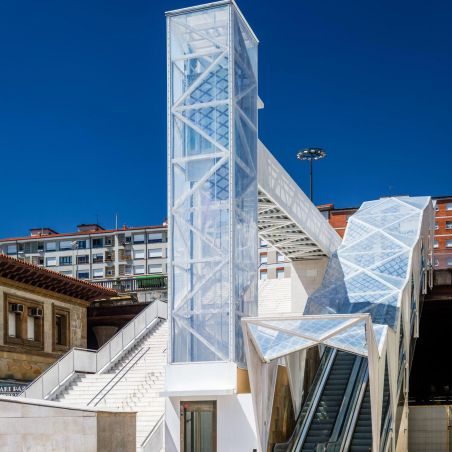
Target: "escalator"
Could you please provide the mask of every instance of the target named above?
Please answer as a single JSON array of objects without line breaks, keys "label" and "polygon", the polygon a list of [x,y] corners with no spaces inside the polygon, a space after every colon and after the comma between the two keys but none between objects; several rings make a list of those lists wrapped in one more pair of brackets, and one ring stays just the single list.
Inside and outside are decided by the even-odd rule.
[{"label": "escalator", "polygon": [[363,400],[362,401],[358,417],[355,426],[350,446],[350,452],[370,452],[372,445],[372,436],[371,413],[370,395],[369,384],[367,384]]},{"label": "escalator", "polygon": [[344,423],[348,418],[343,414],[348,412],[356,389],[363,377],[363,372],[368,369],[364,358],[345,352],[327,349],[324,354],[317,374],[299,417],[292,438],[286,443],[274,446],[274,452],[306,452],[317,451],[319,447],[323,450],[334,450],[337,446]]}]

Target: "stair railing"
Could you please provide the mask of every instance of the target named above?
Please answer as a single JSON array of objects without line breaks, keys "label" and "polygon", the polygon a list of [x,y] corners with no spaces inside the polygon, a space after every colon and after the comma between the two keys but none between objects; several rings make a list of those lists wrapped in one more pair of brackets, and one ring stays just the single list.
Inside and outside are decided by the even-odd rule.
[{"label": "stair railing", "polygon": [[162,415],[151,430],[143,441],[138,449],[139,452],[151,452],[163,450],[164,423],[164,415]]},{"label": "stair railing", "polygon": [[38,377],[18,396],[22,397],[49,400],[63,387],[68,384],[77,373],[102,373],[106,371],[126,353],[139,340],[162,319],[167,319],[167,303],[160,300],[155,300],[129,322],[98,350],[85,349],[76,347],[71,349]]},{"label": "stair railing", "polygon": [[92,406],[96,407],[111,391],[129,372],[149,351],[150,347],[141,347],[130,359],[127,363],[119,372],[115,374],[113,378],[108,381],[96,394],[87,404],[88,406]]}]

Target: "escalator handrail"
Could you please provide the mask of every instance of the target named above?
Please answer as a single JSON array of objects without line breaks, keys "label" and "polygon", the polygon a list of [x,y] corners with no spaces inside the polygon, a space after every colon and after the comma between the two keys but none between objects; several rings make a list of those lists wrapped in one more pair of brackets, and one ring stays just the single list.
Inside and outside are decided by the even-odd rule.
[{"label": "escalator handrail", "polygon": [[324,450],[328,451],[343,450],[342,445],[347,439],[347,435],[351,427],[354,431],[354,426],[357,419],[363,398],[365,393],[366,383],[368,372],[367,359],[361,357],[357,357],[344,397],[331,437]]},{"label": "escalator handrail", "polygon": [[355,393],[353,402],[350,406],[353,408],[349,410],[348,418],[344,424],[340,441],[340,450],[348,450],[352,441],[362,404],[363,403],[369,381],[368,364],[367,359],[365,359],[362,365],[362,373],[359,380],[359,384],[356,392]]},{"label": "escalator handrail", "polygon": [[[329,348],[325,348],[321,358],[319,366],[310,388],[303,406],[299,413],[296,421],[294,430],[289,440],[284,443],[278,443],[274,445],[273,452],[281,452],[292,451],[294,448],[294,443],[297,442],[297,438],[301,429],[303,428],[310,410],[316,401],[315,406],[317,408],[318,400],[318,391],[322,392],[328,375],[337,352],[336,349]],[[303,413],[307,404],[310,404],[306,413]],[[320,385],[321,380],[322,381],[321,388]]]},{"label": "escalator handrail", "polygon": [[322,395],[332,367],[335,360],[337,356],[337,350],[333,348],[317,384],[314,389],[314,392],[311,403],[301,426],[301,432],[295,440],[295,444],[291,451],[293,450],[298,452],[303,444],[309,431],[310,426],[316,411]]},{"label": "escalator handrail", "polygon": [[326,442],[318,444],[316,450],[317,452],[332,451],[336,451],[349,450],[341,446],[347,439],[351,426],[353,428],[357,419],[362,400],[364,396],[366,387],[366,383],[368,372],[367,359],[361,357],[357,357],[354,364],[344,395],[330,439]]}]

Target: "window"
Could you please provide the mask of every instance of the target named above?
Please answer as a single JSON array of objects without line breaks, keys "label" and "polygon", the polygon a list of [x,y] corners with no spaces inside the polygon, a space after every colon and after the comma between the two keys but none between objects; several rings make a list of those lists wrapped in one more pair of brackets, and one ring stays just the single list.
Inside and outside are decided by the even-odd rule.
[{"label": "window", "polygon": [[141,275],[145,273],[145,266],[143,265],[136,265],[133,267],[133,271],[134,275]]},{"label": "window", "polygon": [[450,230],[451,228],[452,230],[452,221],[446,221],[446,229]]},{"label": "window", "polygon": [[434,260],[434,265],[435,267],[439,266],[439,261],[436,257]]},{"label": "window", "polygon": [[158,273],[162,273],[162,265],[160,264],[149,264],[148,267],[148,273],[151,274]]},{"label": "window", "polygon": [[46,242],[46,251],[49,252],[56,251],[56,242]]},{"label": "window", "polygon": [[134,250],[134,259],[145,259],[145,251],[144,249],[142,250]]},{"label": "window", "polygon": [[57,258],[55,257],[47,257],[46,260],[46,266],[49,267],[56,266],[57,264]]},{"label": "window", "polygon": [[43,347],[43,311],[42,304],[26,299],[19,298],[8,294],[5,298],[5,309],[7,313],[6,322],[6,326],[7,336],[5,337],[6,343],[17,345],[42,349]]},{"label": "window", "polygon": [[435,211],[438,212],[439,210],[439,206],[436,202],[435,204]]},{"label": "window", "polygon": [[72,242],[70,241],[61,241],[59,244],[59,249],[62,250],[71,250],[72,248]]},{"label": "window", "polygon": [[111,277],[114,276],[114,270],[112,269],[107,269],[106,271],[106,275],[107,277]]},{"label": "window", "polygon": [[96,238],[92,239],[92,248],[102,248],[103,246],[103,238]]},{"label": "window", "polygon": [[259,244],[260,247],[266,247],[268,246],[268,242],[265,240],[264,239],[260,239]]},{"label": "window", "polygon": [[446,211],[452,211],[452,203],[447,203],[446,206]]},{"label": "window", "polygon": [[68,349],[70,345],[70,316],[69,311],[63,308],[53,305],[53,349],[56,351],[64,351]]},{"label": "window", "polygon": [[163,240],[163,234],[161,233],[148,233],[148,243],[155,243],[162,242]]},{"label": "window", "polygon": [[93,278],[103,278],[104,276],[104,270],[102,269],[93,269]]},{"label": "window", "polygon": [[106,246],[110,246],[113,245],[113,237],[106,237],[105,240],[105,244]]},{"label": "window", "polygon": [[438,240],[434,240],[433,245],[434,248],[438,248],[439,246]]},{"label": "window", "polygon": [[37,245],[37,252],[43,252],[44,250],[44,242],[38,242]]},{"label": "window", "polygon": [[261,270],[259,273],[259,280],[264,281],[262,280],[267,280],[267,270]]},{"label": "window", "polygon": [[[70,256],[61,256],[59,259],[59,265],[62,266],[72,265],[72,257]],[[47,259],[51,259],[53,258],[49,258]],[[56,261],[56,258],[55,259]]]},{"label": "window", "polygon": [[438,223],[435,222],[435,224],[434,229],[437,230],[439,229],[439,227]]},{"label": "window", "polygon": [[60,273],[66,276],[71,276],[71,278],[73,274],[72,270],[67,270],[69,271],[60,271]]},{"label": "window", "polygon": [[261,253],[260,256],[260,264],[264,264],[267,263],[268,259],[267,258],[267,253]]},{"label": "window", "polygon": [[277,255],[277,262],[284,262],[284,255],[282,255],[282,254],[278,252]]},{"label": "window", "polygon": [[452,240],[446,240],[446,247],[448,248],[452,248]]},{"label": "window", "polygon": [[447,266],[452,266],[452,258],[448,258],[446,262],[447,262]]},{"label": "window", "polygon": [[7,254],[9,255],[18,253],[17,252],[17,247],[14,243],[14,245],[8,245],[7,248]]},{"label": "window", "polygon": [[77,242],[77,249],[86,249],[87,247],[87,241],[85,240],[80,240],[78,241]]},{"label": "window", "polygon": [[77,277],[80,279],[88,279],[90,278],[90,274],[89,271],[80,271],[77,273]]},{"label": "window", "polygon": [[93,254],[93,263],[103,263],[103,253],[95,253],[97,254]]},{"label": "window", "polygon": [[145,240],[145,235],[143,234],[135,234],[133,237],[133,243],[136,244],[144,244]]},{"label": "window", "polygon": [[148,250],[148,257],[151,258],[159,258],[163,257],[163,252],[162,248],[152,248]]},{"label": "window", "polygon": [[88,264],[89,262],[89,255],[80,255],[82,256],[77,256],[77,264]]},{"label": "window", "polygon": [[283,279],[284,277],[284,268],[277,268],[276,271],[276,278],[279,279]]},{"label": "window", "polygon": [[43,325],[43,309],[36,307],[28,307],[27,311],[27,339],[28,343],[35,343],[37,345],[43,342],[42,336],[43,332],[42,323]]}]

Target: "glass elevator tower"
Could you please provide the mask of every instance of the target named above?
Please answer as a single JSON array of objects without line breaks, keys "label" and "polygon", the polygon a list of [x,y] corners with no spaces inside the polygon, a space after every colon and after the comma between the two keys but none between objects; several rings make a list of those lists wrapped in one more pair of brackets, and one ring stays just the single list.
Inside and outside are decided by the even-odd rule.
[{"label": "glass elevator tower", "polygon": [[232,361],[243,367],[245,359],[240,318],[257,315],[257,46],[257,40],[233,1],[222,1],[203,6],[174,11],[167,15],[168,87],[168,209],[169,243],[168,251],[169,307],[171,315],[170,363],[185,363],[215,361]]}]

